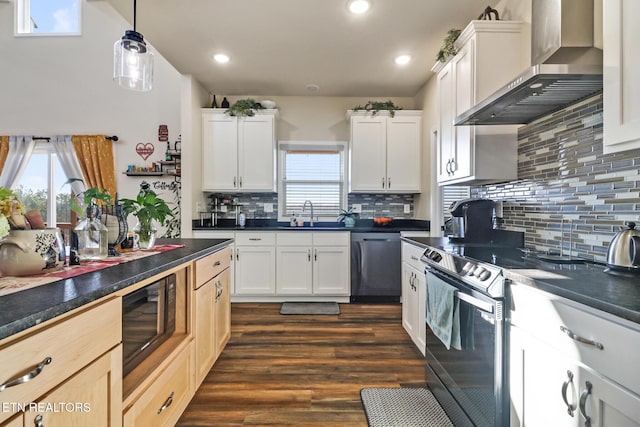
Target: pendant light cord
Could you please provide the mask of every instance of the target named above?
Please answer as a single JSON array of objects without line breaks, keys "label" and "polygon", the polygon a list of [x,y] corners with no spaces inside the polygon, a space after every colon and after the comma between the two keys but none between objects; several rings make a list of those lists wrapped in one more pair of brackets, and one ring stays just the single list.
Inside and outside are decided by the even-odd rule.
[{"label": "pendant light cord", "polygon": [[136,0],[134,0],[133,3],[134,7],[133,14],[133,30],[136,31],[136,8],[137,10],[136,4]]}]

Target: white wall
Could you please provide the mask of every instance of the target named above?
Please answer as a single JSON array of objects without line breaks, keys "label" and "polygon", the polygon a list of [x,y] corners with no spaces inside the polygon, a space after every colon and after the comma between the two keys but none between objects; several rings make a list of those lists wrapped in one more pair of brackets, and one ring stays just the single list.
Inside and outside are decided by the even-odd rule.
[{"label": "white wall", "polygon": [[[0,134],[8,135],[17,134],[45,136],[60,134],[98,134],[117,135],[121,140],[114,144],[118,192],[121,197],[134,197],[143,178],[132,178],[119,173],[125,170],[127,164],[143,165],[164,158],[165,146],[158,141],[158,125],[168,125],[170,141],[174,142],[180,133],[180,109],[181,75],[156,52],[154,68],[154,88],[151,92],[141,93],[121,89],[112,81],[113,59],[113,45],[131,26],[106,2],[98,1],[82,2],[82,35],[74,37],[13,37],[14,3],[0,3],[0,104]],[[136,143],[153,143],[156,150],[146,163],[135,151]],[[170,178],[160,179],[171,183]]]}]

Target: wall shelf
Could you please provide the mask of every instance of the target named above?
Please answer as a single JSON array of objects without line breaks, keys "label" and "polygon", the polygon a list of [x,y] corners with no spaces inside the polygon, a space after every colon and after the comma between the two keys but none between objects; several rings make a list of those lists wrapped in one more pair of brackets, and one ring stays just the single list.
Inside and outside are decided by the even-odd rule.
[{"label": "wall shelf", "polygon": [[124,172],[122,173],[128,176],[160,176],[164,175],[164,172]]}]

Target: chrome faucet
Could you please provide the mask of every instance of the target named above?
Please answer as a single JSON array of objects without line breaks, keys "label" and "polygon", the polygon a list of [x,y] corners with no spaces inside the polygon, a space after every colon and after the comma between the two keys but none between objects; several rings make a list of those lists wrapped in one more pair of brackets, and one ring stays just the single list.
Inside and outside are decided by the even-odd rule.
[{"label": "chrome faucet", "polygon": [[310,207],[310,227],[313,227],[314,225],[314,219],[313,205],[311,201],[306,199],[303,205],[302,213],[304,213],[306,207],[308,203]]}]

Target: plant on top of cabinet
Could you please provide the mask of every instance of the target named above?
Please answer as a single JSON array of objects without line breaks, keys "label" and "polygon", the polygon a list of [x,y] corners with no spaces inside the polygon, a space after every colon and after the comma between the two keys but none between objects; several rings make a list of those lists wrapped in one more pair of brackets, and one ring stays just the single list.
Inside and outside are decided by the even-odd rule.
[{"label": "plant on top of cabinet", "polygon": [[378,112],[383,110],[388,111],[391,117],[395,117],[395,110],[402,110],[402,107],[397,106],[390,100],[389,100],[385,102],[373,101],[368,101],[364,106],[358,105],[353,108],[353,112],[354,111],[364,110],[372,113],[372,116],[375,116]]},{"label": "plant on top of cabinet", "polygon": [[232,116],[247,116],[251,117],[255,115],[255,110],[260,110],[265,108],[262,105],[251,98],[241,99],[236,102],[225,111],[228,114]]},{"label": "plant on top of cabinet", "polygon": [[450,29],[447,34],[449,34],[444,38],[443,44],[436,57],[437,61],[444,63],[457,54],[457,51],[454,45],[454,43],[462,32],[458,29]]}]

